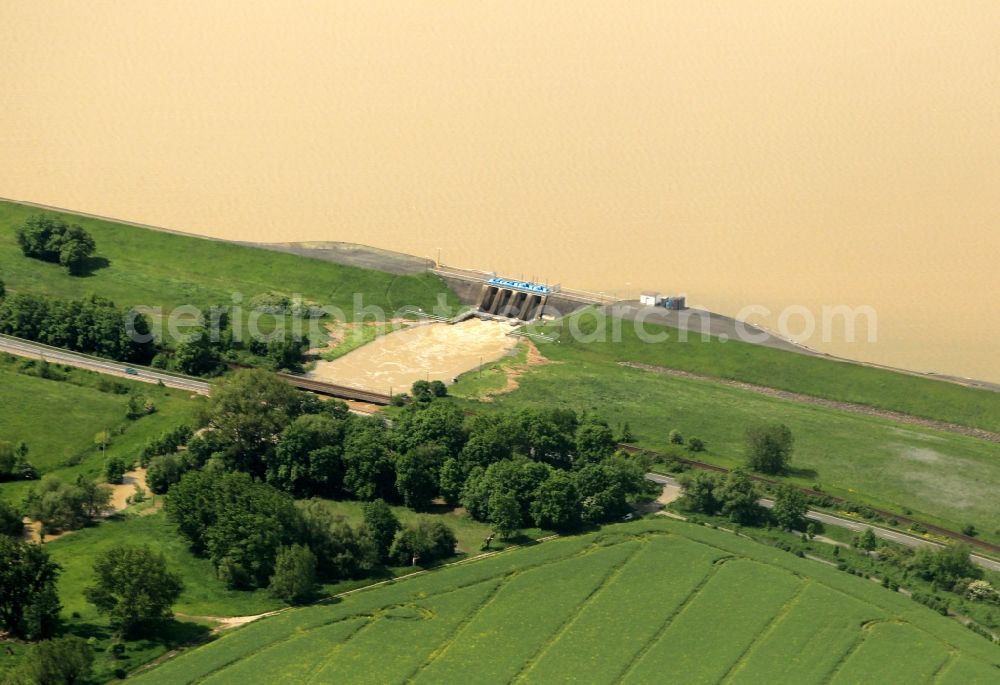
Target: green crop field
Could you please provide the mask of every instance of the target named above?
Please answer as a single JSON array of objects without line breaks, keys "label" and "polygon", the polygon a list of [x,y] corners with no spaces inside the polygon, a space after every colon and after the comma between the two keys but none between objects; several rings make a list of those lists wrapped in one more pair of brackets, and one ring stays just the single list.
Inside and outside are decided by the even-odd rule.
[{"label": "green crop field", "polygon": [[[588,359],[585,353],[550,344],[541,349],[558,362],[532,367],[518,379],[518,390],[495,396],[490,403],[468,405],[477,412],[533,406],[568,407],[606,419],[613,426],[627,420],[638,444],[659,451],[667,450],[669,430],[677,429],[686,437],[697,436],[706,441],[709,451],[690,456],[729,468],[743,463],[744,430],[747,426],[760,421],[778,421],[789,425],[796,439],[792,480],[803,486],[821,485],[828,492],[901,512],[907,508],[919,519],[958,530],[972,522],[986,539],[1000,541],[1000,501],[991,494],[995,483],[1000,483],[1000,445],[962,435],[771,397],[700,380],[668,376],[620,366],[614,362]],[[458,392],[467,382],[464,376],[456,387]]]},{"label": "green crop field", "polygon": [[334,603],[283,612],[227,634],[136,676],[139,683],[432,683],[585,682],[778,683],[929,682],[967,684],[996,682],[1000,672],[1000,648],[902,595],[817,562],[801,559],[725,532],[665,519],[626,523],[594,534],[556,540],[349,595]]},{"label": "green crop field", "polygon": [[[1000,433],[1000,393],[866,366],[784,351],[734,340],[722,342],[717,338],[703,338],[700,333],[690,333],[684,341],[676,329],[644,323],[648,333],[669,336],[662,342],[652,343],[641,340],[633,322],[620,321],[620,340],[615,340],[614,330],[617,326],[610,317],[604,319],[603,327],[599,328],[592,310],[585,310],[567,318],[550,324],[531,326],[534,330],[559,337],[558,344],[539,343],[540,352],[551,359],[573,363],[637,362],[726,379],[731,379],[838,401],[857,403]],[[570,333],[572,324],[589,337],[579,342]]]},{"label": "green crop field", "polygon": [[71,297],[91,292],[107,297],[121,306],[149,305],[170,308],[185,304],[200,306],[232,304],[232,293],[241,293],[244,307],[252,296],[272,292],[301,296],[307,301],[339,307],[349,313],[356,293],[363,295],[363,304],[381,307],[389,313],[408,305],[432,309],[441,293],[452,306],[458,302],[439,277],[429,274],[401,276],[282,253],[146,229],[61,212],[65,220],[78,223],[95,237],[98,257],[109,262],[86,277],[72,277],[60,266],[23,257],[15,241],[15,228],[40,209],[0,201],[0,275],[9,289]]},{"label": "green crop field", "polygon": [[[67,367],[55,369],[67,379],[59,381],[24,374],[17,371],[25,362],[19,358],[0,356],[0,406],[5,408],[0,414],[0,440],[15,443],[23,440],[29,447],[28,459],[42,474],[53,473],[64,479],[74,478],[79,473],[95,479],[102,470],[104,460],[95,439],[98,432],[107,431],[111,434],[106,450],[106,457],[119,456],[134,460],[147,441],[182,423],[190,423],[199,400],[182,391],[134,381],[118,380],[129,391],[139,393],[154,403],[156,412],[136,420],[126,419],[128,395],[98,390],[100,377],[92,372]],[[20,481],[0,484],[0,497],[17,502],[30,483]]]}]

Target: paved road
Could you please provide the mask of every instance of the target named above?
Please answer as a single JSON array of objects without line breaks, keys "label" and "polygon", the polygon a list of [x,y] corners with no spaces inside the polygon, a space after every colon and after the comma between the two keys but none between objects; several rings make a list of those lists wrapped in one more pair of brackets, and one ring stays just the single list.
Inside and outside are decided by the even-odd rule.
[{"label": "paved road", "polygon": [[[5,336],[0,336],[0,351],[13,354],[86,369],[109,375],[151,383],[161,382],[166,386],[205,395],[209,394],[211,387],[209,383],[202,381],[160,372],[146,367],[132,367],[127,364],[101,359]],[[135,374],[128,374],[126,369],[134,369]]]},{"label": "paved road", "polygon": [[[820,522],[826,525],[838,527],[857,532],[870,527],[878,538],[911,547],[944,547],[941,543],[928,540],[920,537],[854,520],[836,516],[823,512],[809,509],[806,514],[807,518]],[[1000,572],[1000,561],[972,553],[970,559],[978,565],[991,571]],[[679,486],[678,480],[672,477],[654,473],[647,473],[647,478],[652,481],[664,485]],[[774,504],[773,500],[762,498],[759,504],[770,509]]]},{"label": "paved road", "polygon": [[[11,337],[0,335],[0,351],[36,359],[44,359],[50,362],[68,365],[126,379],[154,383],[162,382],[165,386],[184,390],[204,395],[210,394],[212,384],[199,380],[165,373],[146,367],[133,367],[122,363],[96,358]],[[349,410],[355,414],[367,416],[378,410],[354,406]],[[137,373],[133,374],[126,373],[130,367]]]}]

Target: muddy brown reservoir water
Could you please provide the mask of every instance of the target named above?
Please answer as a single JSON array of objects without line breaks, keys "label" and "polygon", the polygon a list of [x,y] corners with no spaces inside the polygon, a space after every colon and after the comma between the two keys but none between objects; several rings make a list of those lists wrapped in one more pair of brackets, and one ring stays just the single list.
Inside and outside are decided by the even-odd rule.
[{"label": "muddy brown reservoir water", "polygon": [[997,254],[1000,249],[1000,3],[985,0],[841,2],[504,2],[211,2],[131,3],[54,1],[0,3],[0,195],[244,241],[337,240],[375,245],[467,266],[635,297],[640,288],[687,294],[690,302],[730,314],[757,303],[774,312],[755,319],[776,327],[778,312],[790,305],[871,305],[878,311],[878,343],[846,343],[842,331],[804,341],[814,347],[867,361],[1000,380]]}]

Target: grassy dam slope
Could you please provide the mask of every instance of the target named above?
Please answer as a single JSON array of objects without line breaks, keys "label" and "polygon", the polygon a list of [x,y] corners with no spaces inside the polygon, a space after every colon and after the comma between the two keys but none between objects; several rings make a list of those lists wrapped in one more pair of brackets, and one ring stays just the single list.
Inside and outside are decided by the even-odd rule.
[{"label": "grassy dam slope", "polygon": [[172,659],[136,678],[137,683],[458,683],[559,682],[806,683],[993,683],[1000,677],[1000,648],[919,604],[875,584],[720,531],[662,519],[620,525],[595,534],[559,540],[422,575],[344,597],[330,604],[289,611],[258,621]]},{"label": "grassy dam slope", "polygon": [[733,380],[840,402],[848,402],[1000,433],[1000,393],[941,380],[817,356],[794,353],[736,340],[723,340],[693,331],[682,333],[675,328],[649,323],[637,324],[607,316],[599,316],[592,307],[553,323],[533,327],[543,334],[558,337],[558,344],[540,344],[543,353],[556,359],[564,356],[578,362],[630,362],[677,370],[714,378]]},{"label": "grassy dam slope", "polygon": [[458,302],[439,277],[431,274],[398,275],[326,262],[321,260],[155,230],[67,213],[49,211],[83,227],[96,240],[97,252],[88,276],[72,277],[61,266],[23,257],[15,241],[15,229],[29,217],[44,212],[38,208],[0,201],[0,272],[9,289],[73,298],[90,292],[109,298],[121,306],[143,305],[170,308],[190,303],[198,307],[233,304],[232,293],[241,293],[244,307],[252,296],[271,292],[302,296],[303,300],[339,307],[348,312],[353,305],[355,292],[363,295],[363,304],[378,306],[390,312],[407,305],[431,309],[441,293],[452,306]]}]

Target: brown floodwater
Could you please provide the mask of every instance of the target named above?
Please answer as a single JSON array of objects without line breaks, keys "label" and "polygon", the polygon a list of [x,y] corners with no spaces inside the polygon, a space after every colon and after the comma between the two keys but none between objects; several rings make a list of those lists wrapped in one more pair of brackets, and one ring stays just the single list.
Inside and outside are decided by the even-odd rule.
[{"label": "brown floodwater", "polygon": [[1000,381],[1000,317],[995,313],[1000,242],[1000,3],[990,0],[770,1],[500,2],[339,0],[334,2],[7,2],[0,3],[0,195],[243,241],[332,240],[371,244],[471,267],[635,297],[640,288],[688,294],[689,302],[731,315],[754,303],[773,313],[752,318],[774,328],[784,307],[871,306],[878,313],[877,342],[845,342],[842,329],[802,341],[815,348],[870,361]]},{"label": "brown floodwater", "polygon": [[432,323],[418,325],[377,337],[375,340],[332,361],[318,361],[309,376],[341,385],[387,394],[406,392],[416,380],[439,380],[449,384],[460,375],[501,358],[516,347],[517,339],[509,334],[515,327],[511,324],[495,321],[484,321],[473,318],[456,324]]}]

